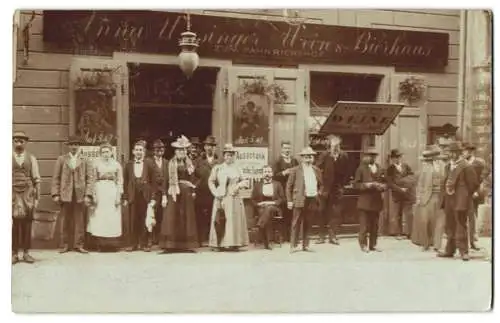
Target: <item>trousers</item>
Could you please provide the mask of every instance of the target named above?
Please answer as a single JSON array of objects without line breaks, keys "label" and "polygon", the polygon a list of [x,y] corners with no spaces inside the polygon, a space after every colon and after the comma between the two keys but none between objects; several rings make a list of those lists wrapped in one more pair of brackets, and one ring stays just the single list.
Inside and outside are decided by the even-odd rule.
[{"label": "trousers", "polygon": [[302,238],[302,244],[303,248],[307,248],[309,245],[309,236],[308,238],[311,222],[311,218],[317,208],[317,203],[316,198],[312,198],[306,197],[303,207],[295,207],[293,210],[293,216],[291,228],[291,247],[297,247],[298,245],[299,237]]},{"label": "trousers", "polygon": [[360,246],[363,247],[367,246],[371,249],[376,247],[378,236],[378,226],[380,213],[377,211],[373,211],[359,210],[359,214],[360,230],[358,238]]},{"label": "trousers", "polygon": [[31,247],[31,239],[32,217],[24,218],[19,219],[13,218],[12,229],[12,252],[16,254],[19,250],[28,251]]}]

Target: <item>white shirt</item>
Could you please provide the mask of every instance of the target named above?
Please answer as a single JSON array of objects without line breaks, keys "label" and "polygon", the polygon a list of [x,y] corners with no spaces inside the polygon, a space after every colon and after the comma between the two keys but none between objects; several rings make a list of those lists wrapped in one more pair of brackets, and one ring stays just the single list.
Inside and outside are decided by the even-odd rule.
[{"label": "white shirt", "polygon": [[368,164],[368,168],[369,167],[372,174],[375,174],[377,171],[377,166],[374,162],[374,164]]},{"label": "white shirt", "polygon": [[468,163],[471,164],[475,161],[475,156],[471,156],[468,160]]},{"label": "white shirt", "polygon": [[305,193],[306,197],[316,197],[318,193],[317,188],[317,180],[316,175],[312,166],[313,165],[303,165],[304,178],[305,186]]},{"label": "white shirt", "polygon": [[135,160],[134,163],[134,174],[136,178],[138,178],[142,177],[144,163],[143,160]]},{"label": "white shirt", "polygon": [[287,163],[290,164],[291,162],[291,156],[286,156],[282,155],[283,160]]},{"label": "white shirt", "polygon": [[212,156],[206,155],[207,162],[210,164],[212,164],[214,159],[214,158],[213,154]]},{"label": "white shirt", "polygon": [[273,188],[272,182],[268,183],[264,183],[263,186],[262,190],[263,195],[267,197],[272,196],[273,196],[274,193]]},{"label": "white shirt", "polygon": [[334,153],[336,154],[332,154],[332,156],[334,160],[334,161],[338,161],[337,160],[339,157],[339,153]]},{"label": "white shirt", "polygon": [[69,165],[71,169],[75,169],[76,167],[77,160],[78,156],[78,154],[73,155],[72,153],[69,153]]},{"label": "white shirt", "polygon": [[394,164],[394,165],[399,172],[402,172],[403,171],[402,166],[400,163],[398,164]]}]

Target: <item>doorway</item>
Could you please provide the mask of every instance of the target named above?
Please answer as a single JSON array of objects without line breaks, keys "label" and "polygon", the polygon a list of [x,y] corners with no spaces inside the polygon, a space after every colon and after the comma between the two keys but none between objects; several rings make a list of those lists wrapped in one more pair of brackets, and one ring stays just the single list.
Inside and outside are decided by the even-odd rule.
[{"label": "doorway", "polygon": [[140,64],[129,63],[129,84],[130,94],[129,131],[130,147],[132,148],[134,142],[140,139],[146,140],[149,153],[153,142],[157,139],[161,139],[166,145],[166,158],[171,158],[173,154],[170,144],[180,136],[183,135],[190,139],[197,138],[201,141],[207,136],[212,134],[213,99],[215,90],[217,76],[219,69],[211,67],[199,67],[191,78],[187,78],[176,65]]}]

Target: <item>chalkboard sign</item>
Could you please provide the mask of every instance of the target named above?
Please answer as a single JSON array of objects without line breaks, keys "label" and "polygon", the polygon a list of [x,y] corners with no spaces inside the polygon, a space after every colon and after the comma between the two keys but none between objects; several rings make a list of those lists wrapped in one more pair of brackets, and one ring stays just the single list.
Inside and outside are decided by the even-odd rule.
[{"label": "chalkboard sign", "polygon": [[82,139],[84,146],[90,146],[99,145],[106,142],[116,147],[117,143],[116,110],[114,100],[114,93],[108,90],[104,90],[96,88],[75,89],[75,105],[76,135]]}]

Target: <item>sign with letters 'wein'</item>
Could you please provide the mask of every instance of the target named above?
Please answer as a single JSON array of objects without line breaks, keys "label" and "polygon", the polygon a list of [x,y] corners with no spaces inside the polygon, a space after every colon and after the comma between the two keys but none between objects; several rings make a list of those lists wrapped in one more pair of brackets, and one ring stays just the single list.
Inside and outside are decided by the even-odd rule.
[{"label": "sign with letters 'wein'", "polygon": [[[292,25],[282,21],[247,19],[192,14],[191,19],[191,30],[197,33],[200,39],[199,55],[203,57],[248,61],[268,61],[286,63],[355,64],[397,66],[401,67],[442,68],[447,66],[449,34],[443,33],[371,28],[364,28],[311,24]],[[52,50],[85,55],[104,55],[117,51],[125,51],[177,55],[179,51],[178,41],[186,26],[185,15],[180,13],[147,11],[57,11],[49,10],[44,12],[44,41],[49,43]]]},{"label": "sign with letters 'wein'", "polygon": [[319,131],[320,134],[366,134],[383,135],[387,129],[393,122],[405,105],[401,103],[360,102],[344,101],[338,101],[334,107],[331,113]]}]

